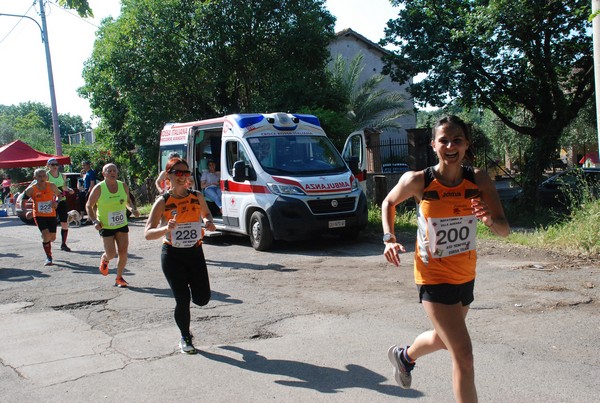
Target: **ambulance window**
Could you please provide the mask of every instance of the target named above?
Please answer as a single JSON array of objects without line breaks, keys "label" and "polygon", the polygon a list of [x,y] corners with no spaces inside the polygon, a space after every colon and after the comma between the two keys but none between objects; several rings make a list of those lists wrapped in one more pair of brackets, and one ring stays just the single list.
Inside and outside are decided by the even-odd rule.
[{"label": "ambulance window", "polygon": [[359,157],[361,153],[362,149],[362,139],[360,135],[355,135],[350,138],[349,144],[344,150],[344,154],[343,156],[346,161],[350,160],[351,157]]},{"label": "ambulance window", "polygon": [[187,158],[187,145],[175,145],[173,146],[164,146],[160,148],[160,152],[159,171],[164,170],[169,158],[167,157],[173,153],[178,153],[183,159]]},{"label": "ambulance window", "polygon": [[230,175],[233,175],[233,164],[238,161],[242,160],[247,164],[245,165],[250,165],[250,161],[248,155],[243,146],[239,142],[235,141],[228,141],[226,144],[226,156],[227,168]]}]

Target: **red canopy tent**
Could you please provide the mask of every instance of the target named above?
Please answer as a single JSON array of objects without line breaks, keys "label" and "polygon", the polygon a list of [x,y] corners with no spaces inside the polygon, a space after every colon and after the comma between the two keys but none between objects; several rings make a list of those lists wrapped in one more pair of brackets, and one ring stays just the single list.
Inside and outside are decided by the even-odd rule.
[{"label": "red canopy tent", "polygon": [[57,159],[58,163],[63,165],[67,165],[71,163],[70,156],[56,156],[40,152],[34,149],[20,140],[16,140],[4,146],[0,147],[0,168],[36,167],[41,166],[46,166],[48,159],[53,158]]}]

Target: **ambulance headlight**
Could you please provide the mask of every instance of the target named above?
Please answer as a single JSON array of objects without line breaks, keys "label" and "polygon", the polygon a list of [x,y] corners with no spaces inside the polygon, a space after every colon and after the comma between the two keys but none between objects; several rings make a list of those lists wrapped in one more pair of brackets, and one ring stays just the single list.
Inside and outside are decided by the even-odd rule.
[{"label": "ambulance headlight", "polygon": [[305,195],[305,193],[300,187],[292,185],[276,183],[267,183],[267,186],[272,193],[279,195]]},{"label": "ambulance headlight", "polygon": [[354,178],[354,180],[352,182],[352,191],[360,189],[359,188],[359,183],[358,179]]}]

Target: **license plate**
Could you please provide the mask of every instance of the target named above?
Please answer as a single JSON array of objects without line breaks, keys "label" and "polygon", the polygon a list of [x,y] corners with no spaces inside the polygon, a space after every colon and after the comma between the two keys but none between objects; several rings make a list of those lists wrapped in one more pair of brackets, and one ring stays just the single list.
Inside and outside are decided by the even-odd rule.
[{"label": "license plate", "polygon": [[346,223],[345,220],[338,220],[334,221],[329,221],[328,224],[329,228],[338,228],[345,227]]}]

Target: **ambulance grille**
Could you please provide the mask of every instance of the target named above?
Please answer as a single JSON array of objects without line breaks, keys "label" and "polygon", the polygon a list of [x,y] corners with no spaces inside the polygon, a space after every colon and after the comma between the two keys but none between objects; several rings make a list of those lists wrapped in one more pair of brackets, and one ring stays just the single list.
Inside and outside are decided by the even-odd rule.
[{"label": "ambulance grille", "polygon": [[356,197],[348,197],[346,198],[329,199],[309,200],[308,203],[309,207],[314,214],[327,214],[338,213],[353,212],[355,209]]}]

